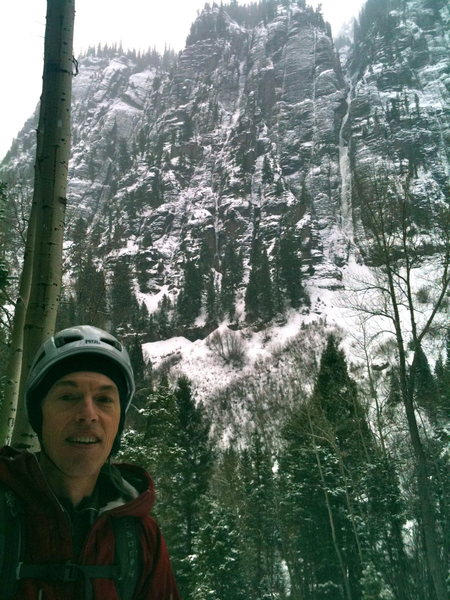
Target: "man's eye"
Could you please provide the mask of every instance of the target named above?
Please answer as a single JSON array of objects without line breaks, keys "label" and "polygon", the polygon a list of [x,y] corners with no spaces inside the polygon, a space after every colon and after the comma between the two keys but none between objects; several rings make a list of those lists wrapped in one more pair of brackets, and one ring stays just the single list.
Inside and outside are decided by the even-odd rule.
[{"label": "man's eye", "polygon": [[114,399],[108,396],[102,396],[97,399],[98,402],[106,404],[113,403]]},{"label": "man's eye", "polygon": [[67,402],[72,401],[76,398],[74,395],[70,394],[66,394],[59,396],[59,400]]}]

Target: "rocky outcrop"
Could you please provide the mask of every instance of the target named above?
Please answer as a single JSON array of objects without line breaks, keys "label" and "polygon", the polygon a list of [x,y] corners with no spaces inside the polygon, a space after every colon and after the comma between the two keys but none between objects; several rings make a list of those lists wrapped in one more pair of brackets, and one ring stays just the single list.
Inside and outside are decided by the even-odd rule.
[{"label": "rocky outcrop", "polygon": [[[233,239],[244,259],[243,287],[249,274],[252,242],[257,231],[274,269],[274,250],[282,232],[292,229],[301,241],[298,251],[304,277],[330,289],[340,285],[342,267],[346,265],[355,227],[357,244],[364,238],[364,203],[370,201],[370,180],[380,167],[408,180],[421,226],[428,227],[433,206],[448,199],[448,150],[450,143],[449,6],[442,0],[368,0],[356,30],[354,43],[348,50],[348,63],[342,67],[328,26],[319,13],[299,2],[270,2],[246,8],[235,5],[206,7],[193,25],[186,47],[177,57],[123,55],[116,50],[89,53],[80,60],[80,73],[73,81],[73,141],[69,193],[69,244],[78,215],[87,219],[86,245],[92,241],[94,257],[110,277],[116,260],[128,260],[136,291],[147,298],[166,292],[176,297],[186,260],[199,262],[202,251],[220,281],[225,246]],[[33,134],[29,123],[19,136],[4,165],[25,179],[32,176]]]},{"label": "rocky outcrop", "polygon": [[407,181],[409,198],[413,206],[416,225],[424,232],[431,228],[432,217],[438,205],[449,201],[450,193],[448,186],[450,134],[450,78],[449,74],[450,10],[448,3],[440,0],[410,0],[406,2],[395,1],[376,3],[372,1],[367,3],[362,13],[349,65],[353,85],[350,109],[349,130],[354,187],[354,205],[356,218],[363,216],[370,179],[380,174],[380,169],[397,181]]},{"label": "rocky outcrop", "polygon": [[[161,285],[176,281],[179,263],[185,253],[195,257],[205,240],[217,260],[218,269],[226,240],[232,237],[241,245],[248,259],[255,223],[269,249],[284,225],[295,226],[303,238],[303,256],[305,264],[326,264],[328,273],[333,271],[337,259],[324,254],[328,231],[338,222],[340,197],[338,136],[345,103],[346,87],[330,34],[320,15],[293,4],[288,10],[280,6],[272,19],[252,27],[236,22],[221,7],[206,9],[196,22],[191,41],[181,54],[172,74],[134,73],[129,61],[115,59],[98,73],[90,99],[95,108],[84,106],[80,91],[77,114],[86,116],[79,128],[80,142],[74,153],[73,170],[73,196],[80,195],[80,189],[87,187],[95,193],[97,201],[88,193],[83,205],[100,207],[99,219],[105,222],[113,206],[118,212],[127,200],[135,205],[136,218],[125,222],[126,236],[135,238],[138,251],[165,265],[164,274],[157,277]],[[108,146],[113,140],[115,147],[126,140],[133,164],[122,170],[116,153],[108,160]],[[115,232],[107,230],[105,247],[110,251]],[[93,182],[88,182],[89,159],[95,175]],[[141,92],[136,100],[134,81],[139,83]],[[95,113],[96,127],[92,127],[90,120]],[[99,184],[103,200],[98,204]]]}]

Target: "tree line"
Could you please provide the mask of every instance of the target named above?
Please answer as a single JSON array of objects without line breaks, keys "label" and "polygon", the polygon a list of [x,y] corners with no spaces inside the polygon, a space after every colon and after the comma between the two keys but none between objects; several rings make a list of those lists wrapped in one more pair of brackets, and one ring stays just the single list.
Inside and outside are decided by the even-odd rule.
[{"label": "tree line", "polygon": [[145,304],[136,297],[136,282],[141,293],[148,293],[149,267],[145,253],[139,254],[132,261],[126,256],[106,264],[89,249],[86,253],[86,221],[80,217],[72,231],[72,244],[68,252],[73,284],[64,290],[57,323],[62,327],[73,322],[88,322],[104,328],[109,322],[115,332],[122,335],[139,334],[142,340],[153,341],[179,335],[196,335],[196,320],[201,317],[205,330],[212,331],[224,320],[235,321],[238,302],[242,300],[245,307],[245,323],[264,325],[278,315],[282,315],[290,308],[309,308],[309,298],[303,283],[302,247],[299,236],[293,227],[284,227],[269,255],[262,237],[256,227],[248,262],[232,238],[225,243],[219,265],[206,241],[201,243],[197,257],[185,252],[181,266],[177,293],[163,296],[156,311],[149,313]]}]

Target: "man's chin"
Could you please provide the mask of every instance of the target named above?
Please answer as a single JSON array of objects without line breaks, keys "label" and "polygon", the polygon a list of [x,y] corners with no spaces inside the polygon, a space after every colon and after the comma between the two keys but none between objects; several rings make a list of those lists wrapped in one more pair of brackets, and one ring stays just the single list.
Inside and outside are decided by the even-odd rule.
[{"label": "man's chin", "polygon": [[61,477],[78,478],[97,476],[108,456],[106,449],[100,443],[87,448],[76,444],[66,446],[60,452],[53,454],[43,453],[43,457],[44,463],[40,465],[43,466],[45,471],[51,469],[54,475]]}]

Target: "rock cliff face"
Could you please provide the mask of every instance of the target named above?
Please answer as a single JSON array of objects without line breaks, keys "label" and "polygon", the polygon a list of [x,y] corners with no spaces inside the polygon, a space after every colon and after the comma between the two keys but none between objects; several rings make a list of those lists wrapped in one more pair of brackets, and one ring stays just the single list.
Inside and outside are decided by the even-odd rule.
[{"label": "rock cliff face", "polygon": [[432,227],[433,215],[440,204],[449,202],[450,80],[449,70],[450,10],[446,1],[398,0],[366,3],[355,33],[355,40],[348,67],[348,74],[352,90],[348,124],[345,134],[350,146],[350,156],[353,181],[354,219],[360,222],[367,198],[367,189],[371,189],[370,181],[382,171],[409,182],[409,198],[413,207],[416,225],[425,232]]},{"label": "rock cliff face", "polygon": [[[161,298],[163,291],[175,299],[186,275],[183,265],[206,259],[220,288],[226,246],[231,238],[241,251],[244,267],[243,288],[248,280],[254,239],[262,240],[274,277],[277,241],[289,230],[296,236],[304,280],[315,279],[322,287],[339,288],[342,268],[347,262],[349,253],[364,237],[364,203],[370,201],[370,184],[380,167],[399,177],[409,176],[419,220],[426,229],[434,205],[448,201],[448,150],[450,143],[449,7],[444,0],[369,0],[357,26],[346,64],[341,64],[329,27],[320,15],[300,1],[280,2],[272,1],[250,7],[224,6],[206,7],[192,27],[185,50],[177,57],[122,55],[115,51],[91,52],[80,60],[80,74],[74,79],[73,142],[69,194],[69,242],[74,236],[78,217],[85,217],[85,242],[109,279],[118,260],[128,264],[136,294],[152,306],[151,297]],[[20,134],[2,168],[17,175],[20,165],[32,165],[32,136],[29,125]],[[21,175],[30,176],[30,166]]]}]

